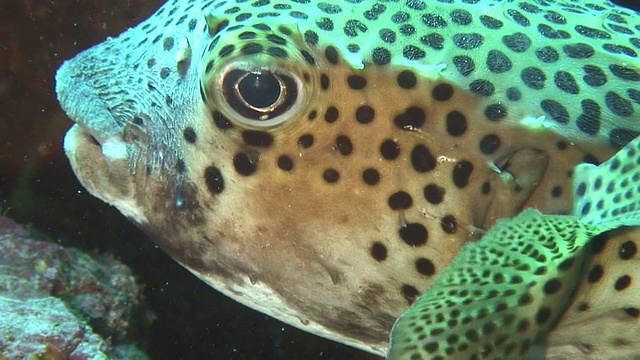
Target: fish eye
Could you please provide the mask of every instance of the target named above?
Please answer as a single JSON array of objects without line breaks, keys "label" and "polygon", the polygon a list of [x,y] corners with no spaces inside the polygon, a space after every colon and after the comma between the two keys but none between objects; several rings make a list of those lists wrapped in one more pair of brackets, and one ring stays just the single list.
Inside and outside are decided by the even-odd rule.
[{"label": "fish eye", "polygon": [[265,120],[277,116],[291,107],[297,97],[297,89],[295,81],[288,76],[276,73],[266,70],[255,70],[249,71],[236,69],[227,73],[223,81],[224,97],[230,107],[241,115],[251,119],[260,120]]},{"label": "fish eye", "polygon": [[300,102],[300,83],[295,75],[267,68],[228,68],[223,73],[219,82],[219,88],[222,100],[229,109],[237,114],[240,121],[252,126],[262,127],[276,125],[287,119],[286,114]]},{"label": "fish eye", "polygon": [[223,115],[228,121],[242,129],[265,129],[283,126],[292,126],[305,118],[302,114],[308,108],[311,99],[315,97],[320,86],[320,75],[316,68],[310,68],[304,59],[293,56],[286,59],[275,58],[265,54],[251,54],[225,58],[221,61],[203,59],[203,65],[208,64],[203,69],[200,85],[200,94],[208,108]]}]

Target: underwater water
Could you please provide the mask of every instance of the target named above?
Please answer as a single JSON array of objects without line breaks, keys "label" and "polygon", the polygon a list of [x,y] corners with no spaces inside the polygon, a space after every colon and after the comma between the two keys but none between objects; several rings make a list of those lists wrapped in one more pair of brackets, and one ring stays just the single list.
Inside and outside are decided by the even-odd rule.
[{"label": "underwater water", "polygon": [[[153,359],[373,359],[377,357],[307,334],[254,311],[223,296],[193,276],[170,259],[116,210],[88,194],[74,177],[62,150],[62,138],[71,124],[60,108],[55,97],[53,78],[55,71],[63,61],[110,36],[115,36],[146,18],[164,2],[156,0],[141,1],[131,0],[107,1],[22,1],[0,0],[0,193],[0,213],[53,238],[58,244],[76,247],[85,251],[110,254],[130,266],[144,286],[147,305],[155,320],[151,326],[140,335],[141,345]],[[634,1],[618,1],[632,7]]]}]

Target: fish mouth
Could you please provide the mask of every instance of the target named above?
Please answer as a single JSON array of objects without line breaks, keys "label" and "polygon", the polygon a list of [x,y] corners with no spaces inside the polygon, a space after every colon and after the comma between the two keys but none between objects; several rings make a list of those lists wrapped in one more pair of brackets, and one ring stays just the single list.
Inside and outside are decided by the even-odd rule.
[{"label": "fish mouth", "polygon": [[96,89],[88,85],[86,79],[81,75],[73,71],[74,60],[64,63],[56,75],[56,90],[59,102],[63,110],[74,123],[65,136],[63,146],[66,154],[70,161],[72,166],[78,177],[82,180],[79,171],[82,167],[92,162],[94,167],[103,165],[107,162],[112,162],[126,160],[127,155],[125,143],[122,138],[122,130],[113,115],[108,109],[107,104],[95,95]]},{"label": "fish mouth", "polygon": [[91,157],[102,156],[102,144],[84,127],[76,123],[72,125],[65,135],[63,142],[63,148],[65,153],[71,164],[74,171],[77,174],[79,168],[78,163],[78,156],[86,157],[90,154]]},{"label": "fish mouth", "polygon": [[70,161],[73,169],[80,181],[84,183],[91,177],[92,182],[96,182],[96,172],[88,173],[87,168],[115,168],[122,167],[127,161],[127,145],[123,135],[123,129],[110,109],[113,107],[99,94],[104,94],[104,74],[94,71],[88,71],[81,66],[86,57],[91,57],[91,53],[82,53],[75,58],[67,61],[58,69],[55,77],[57,97],[62,108],[69,118],[75,123],[66,134],[63,145],[65,153]]},{"label": "fish mouth", "polygon": [[130,170],[127,144],[119,137],[109,137],[105,138],[99,137],[80,123],[76,123],[69,129],[64,138],[63,147],[72,169],[80,183],[89,193],[105,202],[118,208],[122,214],[139,224],[144,224],[148,222],[143,208],[137,198],[135,175]]},{"label": "fish mouth", "polygon": [[123,134],[123,129],[111,111],[111,107],[102,97],[101,80],[81,69],[78,64],[83,63],[78,57],[64,63],[56,74],[56,92],[62,108],[71,120],[75,123],[66,133],[63,144],[65,153],[76,176],[86,190],[107,203],[118,207],[122,213],[138,222],[145,221],[143,212],[135,198],[135,178],[131,171],[129,156],[131,148]]},{"label": "fish mouth", "polygon": [[79,156],[85,159],[90,158],[97,160],[101,158],[112,162],[117,161],[122,161],[127,159],[127,147],[124,142],[115,137],[111,137],[99,140],[94,133],[81,124],[76,123],[66,133],[63,144],[65,153],[70,160],[75,170],[79,169],[77,165]]}]

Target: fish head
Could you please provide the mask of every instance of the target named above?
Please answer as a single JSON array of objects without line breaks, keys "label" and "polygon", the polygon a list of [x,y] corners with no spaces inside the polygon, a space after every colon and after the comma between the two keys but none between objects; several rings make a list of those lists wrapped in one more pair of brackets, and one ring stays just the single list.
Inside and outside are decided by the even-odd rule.
[{"label": "fish head", "polygon": [[[68,60],[57,73],[57,91],[62,107],[75,122],[65,138],[65,151],[78,178],[91,194],[118,208],[178,262],[213,287],[240,302],[302,329],[379,354],[383,353],[393,321],[447,267],[464,243],[475,240],[498,219],[512,216],[528,206],[550,213],[569,213],[571,172],[577,162],[602,160],[614,152],[608,142],[562,135],[555,120],[539,105],[542,92],[514,88],[504,73],[495,84],[485,80],[490,68],[473,65],[492,43],[506,52],[503,36],[520,33],[519,23],[504,21],[504,28],[480,25],[469,39],[453,51],[453,37],[470,14],[442,3],[427,11],[420,0],[397,3],[313,2],[299,0],[279,2],[169,1],[145,22]],[[530,59],[508,65],[519,75],[530,63]],[[474,42],[485,50],[455,55]],[[493,8],[484,3],[477,11],[499,17]],[[452,15],[448,21],[433,12]]]}]

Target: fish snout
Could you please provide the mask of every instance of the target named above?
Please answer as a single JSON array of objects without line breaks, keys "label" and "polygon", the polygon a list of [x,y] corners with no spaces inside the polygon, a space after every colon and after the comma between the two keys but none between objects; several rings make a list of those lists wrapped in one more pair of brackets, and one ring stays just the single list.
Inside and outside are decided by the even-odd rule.
[{"label": "fish snout", "polygon": [[122,131],[113,114],[109,109],[109,105],[100,94],[105,92],[105,87],[109,85],[105,78],[109,77],[102,68],[93,64],[101,61],[85,52],[63,63],[56,73],[55,80],[55,88],[59,102],[62,108],[71,119],[93,137],[96,143],[103,143],[109,138],[117,135]]},{"label": "fish snout", "polygon": [[143,132],[135,127],[135,123],[123,125],[117,118],[100,90],[100,84],[106,80],[97,79],[98,71],[87,71],[92,68],[86,65],[87,61],[82,54],[77,57],[64,63],[56,73],[56,90],[59,101],[64,111],[75,123],[65,135],[63,146],[74,172],[81,183],[91,194],[110,204],[119,207],[126,216],[139,220],[144,218],[135,200],[135,173],[131,159],[137,147],[133,140],[145,139]]}]

